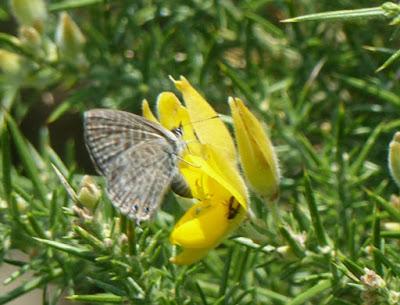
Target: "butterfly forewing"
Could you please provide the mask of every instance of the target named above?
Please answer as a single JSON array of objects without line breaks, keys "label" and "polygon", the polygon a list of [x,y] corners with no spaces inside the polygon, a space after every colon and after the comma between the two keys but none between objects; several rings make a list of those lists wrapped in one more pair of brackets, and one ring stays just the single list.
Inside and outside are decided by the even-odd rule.
[{"label": "butterfly forewing", "polygon": [[170,185],[172,178],[176,175],[178,157],[183,145],[175,135],[162,127],[139,116],[122,111],[106,110],[99,109],[85,112],[85,141],[91,157],[101,174],[105,176],[107,183],[107,192],[114,205],[120,209],[122,213],[138,221],[145,220],[151,217],[160,204],[164,194]]}]

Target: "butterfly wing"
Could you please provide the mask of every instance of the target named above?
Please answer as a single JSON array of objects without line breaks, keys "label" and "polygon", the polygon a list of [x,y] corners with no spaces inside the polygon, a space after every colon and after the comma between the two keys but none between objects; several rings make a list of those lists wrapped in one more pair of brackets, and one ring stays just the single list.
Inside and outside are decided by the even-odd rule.
[{"label": "butterfly wing", "polygon": [[106,110],[99,109],[85,112],[84,121],[85,142],[91,157],[100,173],[107,179],[107,192],[112,202],[124,214],[139,221],[149,219],[159,206],[165,193],[177,171],[177,164],[178,146],[174,143],[179,140],[166,129],[139,116],[122,111]]},{"label": "butterfly wing", "polygon": [[107,191],[111,200],[120,210],[124,214],[139,221],[149,219],[154,213],[160,205],[164,195],[170,185],[172,178],[176,172],[176,166],[175,161],[164,152],[167,147],[158,141],[150,141],[130,150],[118,157],[112,164],[106,177],[107,181]]}]

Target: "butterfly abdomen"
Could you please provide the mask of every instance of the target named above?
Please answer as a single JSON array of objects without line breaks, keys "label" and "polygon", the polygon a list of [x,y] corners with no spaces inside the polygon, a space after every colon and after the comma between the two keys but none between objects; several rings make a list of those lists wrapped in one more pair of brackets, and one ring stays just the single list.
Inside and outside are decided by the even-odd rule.
[{"label": "butterfly abdomen", "polygon": [[186,182],[181,174],[177,173],[173,178],[172,180],[171,187],[172,191],[179,195],[183,197],[189,198],[193,198],[192,193],[187,182]]}]

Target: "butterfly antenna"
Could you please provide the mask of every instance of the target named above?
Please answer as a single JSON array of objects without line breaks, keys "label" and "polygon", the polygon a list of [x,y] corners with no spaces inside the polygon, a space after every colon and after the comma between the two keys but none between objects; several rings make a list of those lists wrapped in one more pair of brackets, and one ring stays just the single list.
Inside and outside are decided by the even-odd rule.
[{"label": "butterfly antenna", "polygon": [[185,160],[181,157],[178,155],[178,159],[188,165],[196,168],[200,168],[202,166],[196,165],[194,164]]},{"label": "butterfly antenna", "polygon": [[198,120],[196,121],[192,121],[186,124],[184,124],[180,123],[179,127],[181,128],[185,126],[194,124],[199,123],[210,120],[218,118],[220,118],[220,115],[216,114],[218,115],[216,115],[212,117],[207,118]]}]

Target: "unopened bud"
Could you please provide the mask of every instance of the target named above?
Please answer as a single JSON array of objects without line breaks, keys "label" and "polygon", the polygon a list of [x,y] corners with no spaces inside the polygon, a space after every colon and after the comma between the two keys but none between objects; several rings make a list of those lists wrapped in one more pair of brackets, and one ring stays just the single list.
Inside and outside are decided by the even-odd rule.
[{"label": "unopened bud", "polygon": [[397,196],[393,194],[390,197],[390,201],[391,203],[395,208],[400,210],[400,200],[399,196]]},{"label": "unopened bud", "polygon": [[392,140],[389,145],[389,154],[388,159],[390,174],[391,172],[392,177],[398,186],[400,187],[400,132],[396,132]]},{"label": "unopened bud", "polygon": [[19,78],[23,72],[22,59],[19,55],[9,51],[2,49],[0,49],[0,71],[4,73],[3,74],[7,76],[8,79],[12,79]]},{"label": "unopened bud", "polygon": [[249,110],[239,98],[229,98],[229,103],[231,110],[236,139],[242,167],[245,175],[252,189],[261,196],[269,200],[273,200],[277,199],[279,192],[279,186],[280,174],[279,165],[275,150],[261,122]]},{"label": "unopened bud", "polygon": [[22,214],[26,213],[26,212],[28,208],[28,202],[27,204],[26,200],[19,196],[16,196],[16,204],[19,212]]},{"label": "unopened bud", "polygon": [[277,248],[276,247],[276,251],[280,254],[285,256],[286,255],[289,253],[290,253],[290,247],[286,245],[285,246],[281,246]]},{"label": "unopened bud", "polygon": [[78,217],[80,222],[87,223],[89,223],[93,221],[93,216],[89,214],[91,213],[84,207],[84,208],[77,207],[79,206],[74,205],[72,208],[74,215]]},{"label": "unopened bud", "polygon": [[21,42],[25,47],[36,50],[36,49],[40,48],[42,43],[42,39],[39,32],[33,27],[31,26],[21,26],[19,29],[19,37],[21,41]]},{"label": "unopened bud", "polygon": [[367,268],[364,268],[364,275],[360,277],[361,282],[368,288],[372,289],[376,289],[385,287],[386,285],[385,281],[374,271]]},{"label": "unopened bud", "polygon": [[104,244],[107,248],[111,248],[113,244],[113,240],[109,238],[105,238],[103,242],[104,242]]},{"label": "unopened bud", "polygon": [[96,206],[101,196],[101,191],[98,187],[94,180],[90,176],[86,175],[82,178],[80,189],[78,193],[78,199],[81,204],[86,207],[90,209],[94,209]]},{"label": "unopened bud", "polygon": [[395,17],[399,15],[400,13],[400,7],[398,4],[390,2],[385,2],[387,3],[382,4],[381,8],[383,9],[385,15],[389,17]]},{"label": "unopened bud", "polygon": [[125,233],[121,233],[119,240],[119,243],[122,244],[120,245],[127,244],[129,240],[127,235]]},{"label": "unopened bud", "polygon": [[60,15],[57,27],[55,40],[59,50],[61,56],[68,60],[81,60],[83,46],[86,40],[83,34],[78,26],[67,13],[63,12]]},{"label": "unopened bud", "polygon": [[392,304],[399,304],[400,302],[400,292],[395,291],[391,290],[389,292],[389,303]]},{"label": "unopened bud", "polygon": [[42,0],[11,0],[11,8],[13,13],[20,25],[32,26],[40,33],[43,31],[44,23],[47,17],[47,12],[45,2]]},{"label": "unopened bud", "polygon": [[0,49],[0,68],[4,74],[13,74],[17,73],[20,69],[20,56],[16,54],[3,49]]},{"label": "unopened bud", "polygon": [[388,223],[384,223],[383,226],[385,230],[396,232],[400,231],[400,223],[394,222],[386,222]]}]

